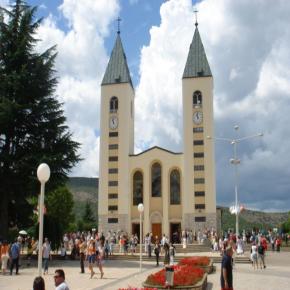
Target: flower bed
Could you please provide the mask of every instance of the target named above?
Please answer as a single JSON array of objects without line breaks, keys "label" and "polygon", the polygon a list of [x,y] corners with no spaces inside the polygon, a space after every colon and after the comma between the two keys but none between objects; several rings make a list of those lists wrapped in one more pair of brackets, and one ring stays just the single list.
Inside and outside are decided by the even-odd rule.
[{"label": "flower bed", "polygon": [[[202,288],[192,288],[200,281],[206,279],[204,270],[200,268],[194,267],[190,265],[178,265],[174,266],[173,265],[174,271],[173,288],[178,289],[204,289]],[[164,269],[148,276],[146,280],[142,285],[146,287],[151,287],[161,289],[166,288],[165,269]]]},{"label": "flower bed", "polygon": [[194,257],[189,257],[181,259],[178,264],[181,265],[189,265],[193,267],[198,267],[202,268],[205,272],[210,273],[213,271],[213,262],[209,257],[203,256],[192,256]]},{"label": "flower bed", "polygon": [[194,257],[190,257],[184,258],[179,261],[179,265],[183,265],[200,266],[208,266],[210,263],[210,259],[208,257],[204,256],[198,257],[200,256],[192,256]]},{"label": "flower bed", "polygon": [[120,288],[117,290],[159,290],[156,288],[147,288],[149,287],[141,288],[133,287],[129,287],[127,288]]}]

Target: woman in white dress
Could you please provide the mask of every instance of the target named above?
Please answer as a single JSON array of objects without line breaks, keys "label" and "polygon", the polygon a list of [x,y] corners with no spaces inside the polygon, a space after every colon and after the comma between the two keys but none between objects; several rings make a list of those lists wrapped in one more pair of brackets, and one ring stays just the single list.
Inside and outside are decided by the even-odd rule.
[{"label": "woman in white dress", "polygon": [[243,240],[239,237],[238,236],[237,243],[237,255],[239,255],[244,254],[244,244]]},{"label": "woman in white dress", "polygon": [[255,242],[252,244],[251,251],[251,256],[252,266],[255,268],[253,269],[258,269],[258,256],[256,243]]}]

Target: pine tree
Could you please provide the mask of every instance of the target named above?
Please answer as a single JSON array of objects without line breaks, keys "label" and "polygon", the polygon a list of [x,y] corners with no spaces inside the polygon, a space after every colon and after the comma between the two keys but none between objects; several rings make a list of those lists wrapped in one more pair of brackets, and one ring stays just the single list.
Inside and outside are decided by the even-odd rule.
[{"label": "pine tree", "polygon": [[26,201],[26,197],[38,194],[39,190],[39,184],[36,177],[36,171],[39,164],[45,161],[51,168],[51,177],[46,187],[46,192],[54,189],[66,181],[67,175],[80,159],[77,153],[80,144],[72,140],[72,135],[65,124],[66,120],[62,107],[54,95],[57,82],[56,73],[54,69],[54,64],[56,56],[56,48],[52,47],[41,53],[35,52],[35,46],[38,40],[34,37],[42,19],[35,20],[36,7],[29,7],[24,0],[16,0],[15,4],[9,9],[0,8],[0,58],[0,178],[1,182],[0,191],[0,236],[7,237],[8,226],[27,226],[32,209]]}]

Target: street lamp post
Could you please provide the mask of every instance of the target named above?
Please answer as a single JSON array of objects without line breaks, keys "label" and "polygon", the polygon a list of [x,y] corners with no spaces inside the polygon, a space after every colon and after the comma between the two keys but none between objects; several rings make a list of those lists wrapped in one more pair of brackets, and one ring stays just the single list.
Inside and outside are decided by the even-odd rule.
[{"label": "street lamp post", "polygon": [[144,206],[141,202],[139,205],[138,203],[138,209],[140,216],[140,273],[142,269],[142,214],[144,210]]},{"label": "street lamp post", "polygon": [[43,163],[38,166],[37,173],[38,180],[40,181],[41,185],[41,190],[39,202],[39,229],[38,250],[38,275],[41,276],[42,264],[42,255],[43,235],[43,213],[44,201],[45,183],[49,180],[50,174],[50,169],[48,165],[44,163]]},{"label": "street lamp post", "polygon": [[[239,233],[239,218],[240,208],[238,198],[238,166],[240,163],[240,159],[237,158],[237,144],[245,140],[257,137],[262,137],[264,133],[259,133],[257,134],[256,134],[240,138],[233,139],[227,138],[221,138],[209,136],[207,136],[207,139],[211,139],[215,140],[226,141],[230,143],[233,147],[234,158],[230,158],[230,163],[234,165],[235,171],[235,204],[233,210],[231,210],[231,213],[234,213],[236,216],[236,227],[235,232],[238,237]],[[239,126],[235,125],[234,128],[237,132],[239,128]]]}]

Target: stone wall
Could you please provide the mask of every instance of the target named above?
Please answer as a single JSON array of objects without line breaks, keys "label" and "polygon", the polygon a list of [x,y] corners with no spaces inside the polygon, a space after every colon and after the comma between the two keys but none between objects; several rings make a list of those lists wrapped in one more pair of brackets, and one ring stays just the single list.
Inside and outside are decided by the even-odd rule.
[{"label": "stone wall", "polygon": [[[99,221],[98,226],[99,224],[98,231],[101,232],[106,233],[110,230],[111,231],[119,232],[118,231],[130,232],[129,228],[128,227],[129,224],[128,219],[128,215],[124,214],[121,214],[117,215],[113,215],[115,216],[109,215],[99,215]],[[108,223],[108,218],[118,218],[118,223]]]},{"label": "stone wall", "polygon": [[207,214],[202,215],[206,217],[206,221],[204,222],[195,222],[195,218],[196,216],[200,216],[200,214],[186,214],[184,215],[183,226],[183,230],[191,230],[196,232],[199,230],[205,230],[203,229],[211,230],[212,228],[216,230],[217,230],[217,214],[215,213],[207,213]]}]

